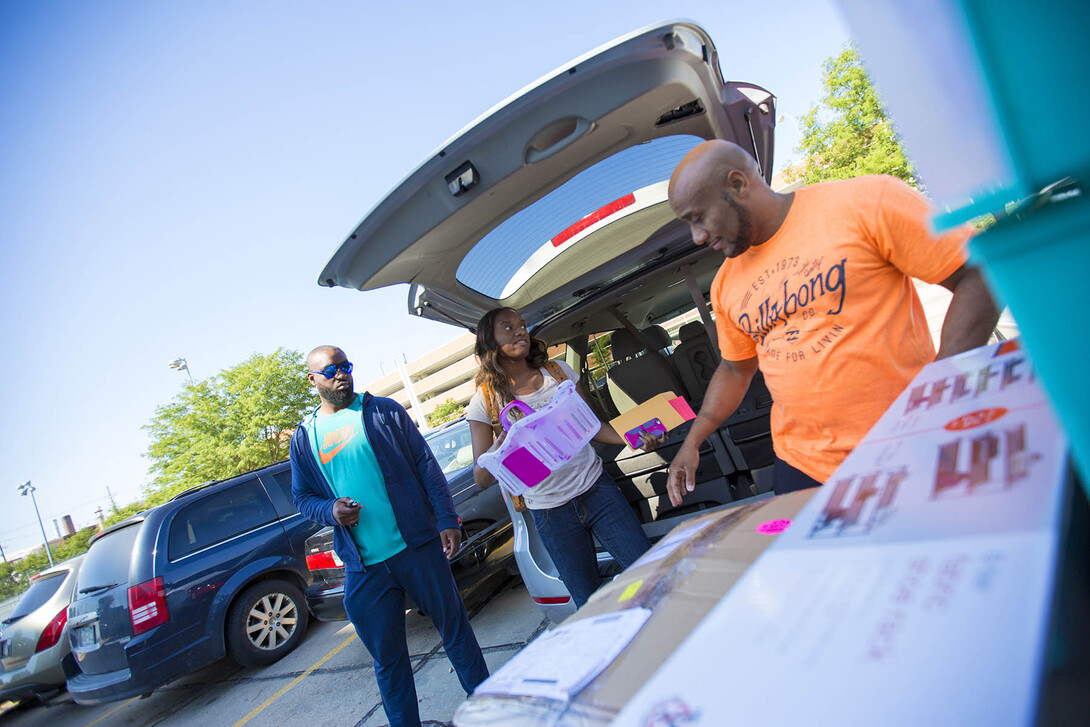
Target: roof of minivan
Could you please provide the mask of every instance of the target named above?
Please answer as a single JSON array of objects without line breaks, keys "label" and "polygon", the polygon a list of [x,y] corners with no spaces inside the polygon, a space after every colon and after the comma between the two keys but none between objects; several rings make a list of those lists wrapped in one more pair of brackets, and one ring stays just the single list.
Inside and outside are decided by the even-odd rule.
[{"label": "roof of minivan", "polygon": [[146,518],[146,511],[132,516],[109,527],[93,535],[89,540],[88,544],[90,545],[108,535],[135,525],[142,523]]}]

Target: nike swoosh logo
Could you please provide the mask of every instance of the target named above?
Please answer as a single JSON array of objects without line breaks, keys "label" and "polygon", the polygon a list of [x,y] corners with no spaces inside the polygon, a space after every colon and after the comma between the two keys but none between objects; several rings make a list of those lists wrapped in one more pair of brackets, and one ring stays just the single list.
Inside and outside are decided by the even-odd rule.
[{"label": "nike swoosh logo", "polygon": [[350,439],[343,442],[327,453],[319,453],[321,464],[327,464],[349,443]]}]

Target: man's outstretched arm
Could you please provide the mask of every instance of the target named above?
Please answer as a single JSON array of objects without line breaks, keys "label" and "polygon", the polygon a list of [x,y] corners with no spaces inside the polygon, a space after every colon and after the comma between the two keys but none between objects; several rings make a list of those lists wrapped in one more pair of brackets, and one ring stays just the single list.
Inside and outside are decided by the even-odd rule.
[{"label": "man's outstretched arm", "polygon": [[976,267],[965,264],[939,284],[952,292],[953,296],[942,327],[940,345],[937,358],[941,359],[985,344],[995,327],[1000,313],[980,272]]},{"label": "man's outstretched arm", "polygon": [[699,446],[734,413],[748,390],[751,380],[758,369],[757,357],[740,361],[721,361],[710,382],[699,413],[677,454],[670,465],[667,487],[671,503],[676,507],[680,505],[685,492],[691,492],[695,486],[695,476],[699,461]]}]

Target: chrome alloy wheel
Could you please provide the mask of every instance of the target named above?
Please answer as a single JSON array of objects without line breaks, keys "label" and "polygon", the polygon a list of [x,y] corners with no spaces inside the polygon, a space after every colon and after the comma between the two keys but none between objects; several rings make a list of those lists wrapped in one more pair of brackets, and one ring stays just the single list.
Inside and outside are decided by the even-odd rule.
[{"label": "chrome alloy wheel", "polygon": [[246,629],[247,636],[253,645],[260,649],[268,651],[275,650],[290,638],[297,628],[298,615],[296,603],[289,597],[281,593],[266,594],[252,606],[248,615]]}]

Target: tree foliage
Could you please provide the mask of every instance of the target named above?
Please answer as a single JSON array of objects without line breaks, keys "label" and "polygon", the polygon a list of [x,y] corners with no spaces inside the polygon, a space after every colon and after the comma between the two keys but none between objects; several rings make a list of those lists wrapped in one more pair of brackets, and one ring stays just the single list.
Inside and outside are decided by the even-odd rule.
[{"label": "tree foliage", "polygon": [[786,170],[783,177],[789,182],[801,180],[808,184],[830,180],[844,179],[871,174],[886,174],[899,178],[916,187],[920,185],[897,137],[892,123],[865,71],[856,49],[850,46],[837,56],[828,58],[823,65],[824,97],[801,120],[802,142],[797,150],[805,155],[805,161]]},{"label": "tree foliage", "polygon": [[[172,403],[157,407],[155,416],[145,428],[153,438],[147,454],[152,461],[153,483],[145,498],[114,511],[104,523],[108,526],[162,503],[179,492],[207,481],[222,479],[287,458],[291,432],[314,402],[301,353],[279,349],[270,355],[258,354],[210,379],[190,383]],[[28,588],[30,577],[50,566],[44,547],[13,563],[0,562],[0,600],[17,594]],[[60,543],[51,546],[54,562],[59,563],[86,552],[89,540],[99,528],[91,525]]]},{"label": "tree foliage", "polygon": [[432,413],[425,415],[429,426],[434,427],[461,416],[465,412],[465,407],[452,398],[448,398],[436,406]]},{"label": "tree foliage", "polygon": [[189,383],[173,402],[158,407],[152,421],[144,427],[153,439],[146,454],[152,462],[150,470],[153,476],[149,504],[155,504],[183,490],[207,481],[222,479],[287,458],[291,432],[313,402],[302,354],[278,348],[272,355],[256,354],[244,362],[209,379]]},{"label": "tree foliage", "polygon": [[594,337],[587,355],[587,363],[592,375],[592,379],[597,379],[605,375],[608,369],[609,364],[612,360],[611,340],[612,332]]},{"label": "tree foliage", "polygon": [[[5,599],[21,592],[29,585],[32,576],[50,567],[47,553],[43,547],[12,563],[0,562],[0,599]],[[79,530],[72,536],[59,543],[50,543],[54,562],[59,564],[87,551],[89,539],[98,531],[94,525]]]}]

